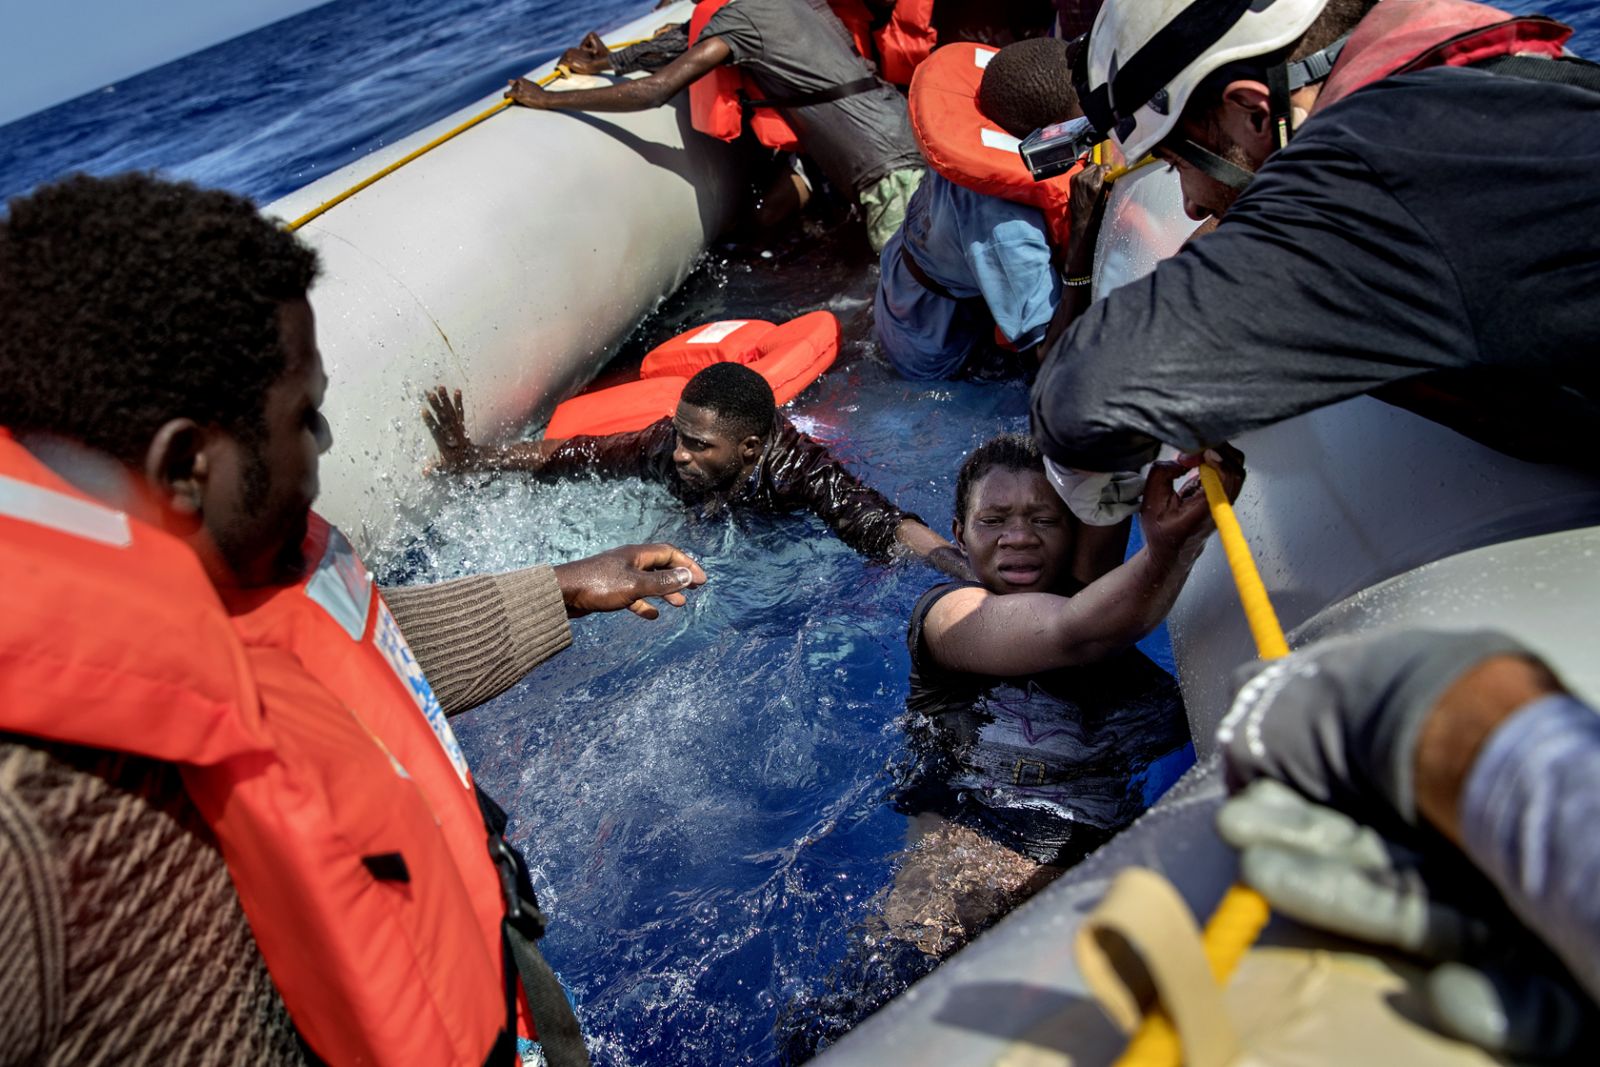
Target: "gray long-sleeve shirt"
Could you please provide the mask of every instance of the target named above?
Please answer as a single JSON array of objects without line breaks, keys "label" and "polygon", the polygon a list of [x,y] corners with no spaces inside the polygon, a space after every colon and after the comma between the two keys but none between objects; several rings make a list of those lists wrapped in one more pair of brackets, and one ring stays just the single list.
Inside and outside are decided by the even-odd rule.
[{"label": "gray long-sleeve shirt", "polygon": [[1571,696],[1546,697],[1523,707],[1491,734],[1467,779],[1461,806],[1463,844],[1470,858],[1496,884],[1512,910],[1562,959],[1594,1000],[1600,1004],[1600,859],[1600,714]]}]

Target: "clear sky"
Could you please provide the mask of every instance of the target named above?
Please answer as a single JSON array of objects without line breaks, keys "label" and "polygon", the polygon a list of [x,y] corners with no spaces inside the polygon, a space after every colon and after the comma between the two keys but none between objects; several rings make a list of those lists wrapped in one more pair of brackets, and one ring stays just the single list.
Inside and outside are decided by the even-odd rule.
[{"label": "clear sky", "polygon": [[0,125],[320,4],[328,0],[56,0],[26,2],[6,0],[0,11]]}]

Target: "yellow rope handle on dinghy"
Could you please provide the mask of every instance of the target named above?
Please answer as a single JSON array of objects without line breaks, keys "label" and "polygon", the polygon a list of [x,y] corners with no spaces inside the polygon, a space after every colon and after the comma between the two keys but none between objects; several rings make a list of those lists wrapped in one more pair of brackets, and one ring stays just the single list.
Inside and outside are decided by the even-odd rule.
[{"label": "yellow rope handle on dinghy", "polygon": [[[1287,641],[1239,523],[1214,467],[1201,465],[1199,474],[1260,659],[1270,660],[1289,655]],[[1220,984],[1225,982],[1267,923],[1270,909],[1264,898],[1254,889],[1237,883],[1229,888],[1206,924],[1202,937],[1203,949],[1214,979]],[[1180,1038],[1166,1012],[1157,1004],[1148,1014],[1116,1063],[1117,1067],[1175,1067],[1183,1061]]]},{"label": "yellow rope handle on dinghy", "polygon": [[[406,165],[512,105],[512,100],[504,99],[347,189],[303,215],[285,224],[285,229],[292,233],[340,203]],[[568,75],[565,67],[559,66],[550,73],[537,80],[537,84],[544,87]],[[637,39],[607,45],[608,50],[618,50],[641,43],[646,39]]]}]

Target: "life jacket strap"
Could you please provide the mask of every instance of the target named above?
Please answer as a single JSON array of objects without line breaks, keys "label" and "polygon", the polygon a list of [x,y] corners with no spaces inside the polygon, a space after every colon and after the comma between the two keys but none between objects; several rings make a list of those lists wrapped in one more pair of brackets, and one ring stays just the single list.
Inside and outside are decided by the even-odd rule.
[{"label": "life jacket strap", "polygon": [[747,109],[773,108],[780,109],[792,109],[828,103],[877,89],[884,84],[875,76],[869,76],[854,81],[840,84],[817,92],[787,97],[758,99],[747,97],[741,97],[742,106]]},{"label": "life jacket strap", "polygon": [[517,987],[525,993],[541,1047],[549,1067],[589,1067],[590,1061],[578,1022],[560,982],[534,943],[545,934],[546,922],[538,905],[523,858],[502,837],[508,821],[505,811],[474,782],[476,795],[486,828],[489,852],[499,874],[505,903],[502,937],[506,961],[508,1030],[516,1034]]},{"label": "life jacket strap", "polygon": [[1600,93],[1600,64],[1577,57],[1564,57],[1559,59],[1531,56],[1507,55],[1492,58],[1474,65],[1472,69],[1484,70],[1496,74],[1571,86]]}]

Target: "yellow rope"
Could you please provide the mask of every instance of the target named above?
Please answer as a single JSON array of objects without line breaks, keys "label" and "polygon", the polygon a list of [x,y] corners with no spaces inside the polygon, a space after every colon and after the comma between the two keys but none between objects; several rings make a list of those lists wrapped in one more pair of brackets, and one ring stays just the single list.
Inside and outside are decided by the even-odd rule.
[{"label": "yellow rope", "polygon": [[[1238,521],[1215,469],[1207,464],[1198,470],[1260,658],[1275,659],[1289,654],[1287,642]],[[1256,890],[1237,884],[1229,888],[1204,928],[1202,939],[1204,951],[1216,982],[1224,983],[1270,919],[1268,903]],[[1173,1067],[1183,1061],[1179,1037],[1166,1013],[1158,1004],[1147,1016],[1117,1062],[1117,1067]]]},{"label": "yellow rope", "polygon": [[[285,228],[291,232],[297,230],[327,211],[397,170],[510,106],[512,101],[504,99],[347,189],[310,211],[286,224]],[[555,70],[537,80],[537,84],[544,87],[567,75],[566,69],[559,65]],[[615,50],[641,43],[643,39],[607,44],[608,50]]]}]

